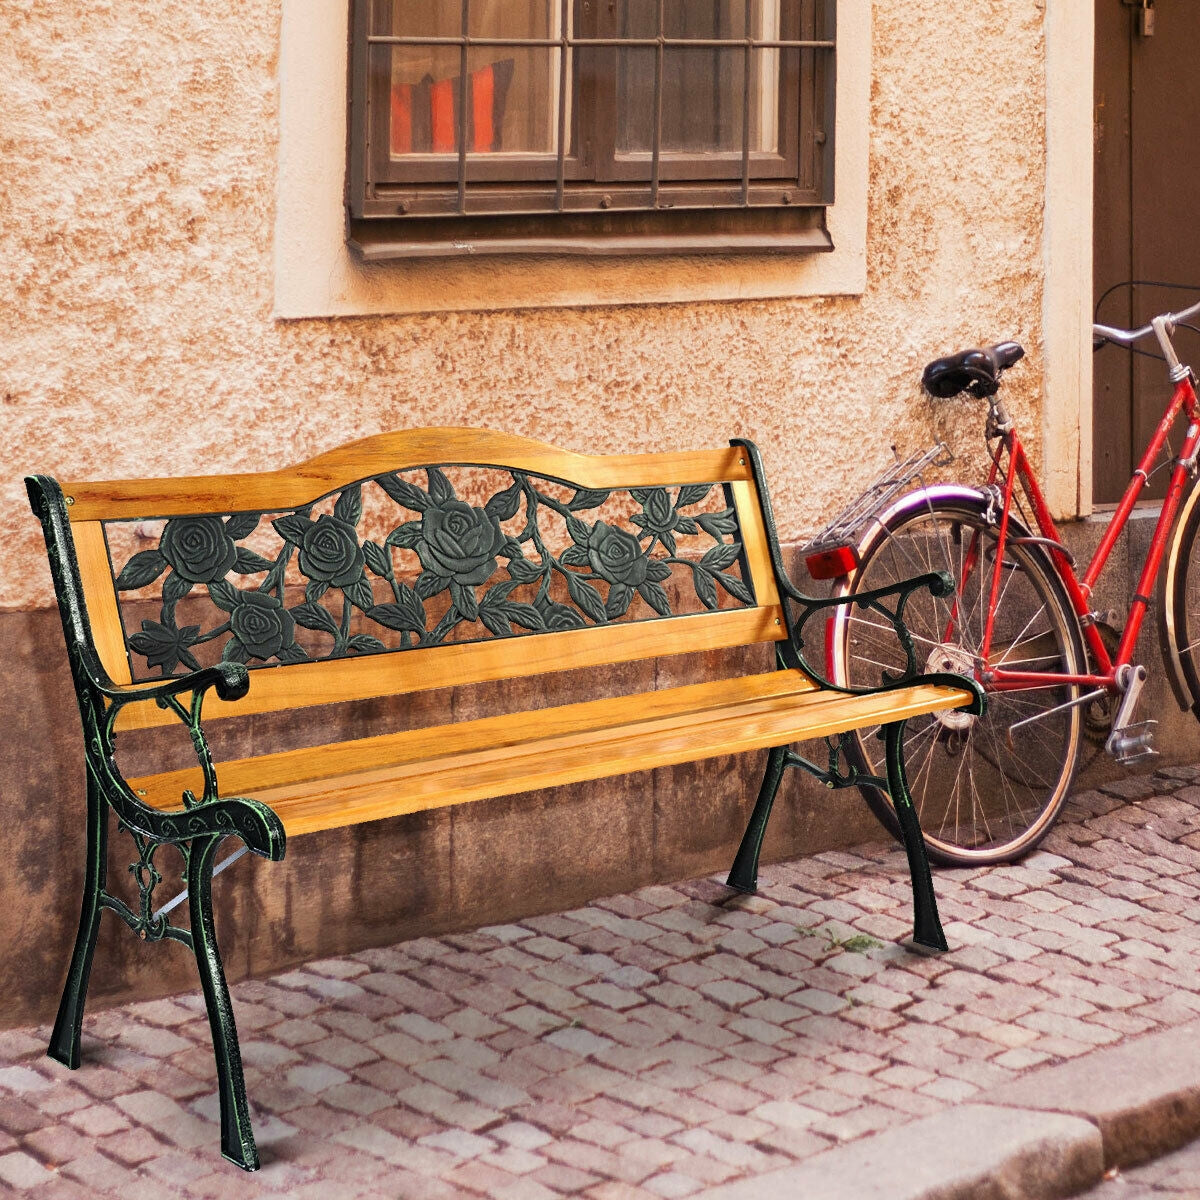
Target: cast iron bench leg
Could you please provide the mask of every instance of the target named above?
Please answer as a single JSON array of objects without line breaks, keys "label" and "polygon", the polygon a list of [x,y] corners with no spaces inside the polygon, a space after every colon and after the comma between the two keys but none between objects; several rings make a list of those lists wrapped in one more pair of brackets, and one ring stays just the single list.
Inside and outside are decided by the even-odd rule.
[{"label": "cast iron bench leg", "polygon": [[910,870],[914,903],[914,942],[925,947],[945,951],[948,946],[939,918],[929,863],[919,820],[909,792],[903,760],[902,737],[905,721],[885,725],[884,732],[886,765],[889,790],[899,823]]},{"label": "cast iron bench leg", "polygon": [[[886,725],[883,730],[888,787],[898,819],[909,866],[914,900],[914,943],[937,950],[949,949],[938,914],[930,869],[919,820],[909,793],[903,761],[902,735],[905,722]],[[759,855],[774,801],[786,766],[799,761],[784,746],[770,750],[759,795],[727,880],[727,885],[739,891],[750,893],[756,892]],[[848,778],[836,786],[851,782]]]},{"label": "cast iron bench leg", "polygon": [[769,751],[764,777],[756,803],[727,880],[727,885],[741,892],[752,893],[756,891],[759,860],[761,848],[772,807],[787,764],[787,747],[776,747]]},{"label": "cast iron bench leg", "polygon": [[211,901],[212,866],[218,847],[225,835],[217,834],[193,839],[188,857],[187,876],[193,947],[210,1021],[217,1069],[220,1105],[222,1153],[226,1158],[248,1171],[259,1169],[259,1158],[254,1139],[232,1006],[217,946]]},{"label": "cast iron bench leg", "polygon": [[73,1070],[79,1068],[81,1029],[87,990],[102,909],[101,898],[106,883],[107,855],[108,807],[88,769],[87,775],[87,847],[81,918],[66,982],[48,1049],[48,1055]]}]

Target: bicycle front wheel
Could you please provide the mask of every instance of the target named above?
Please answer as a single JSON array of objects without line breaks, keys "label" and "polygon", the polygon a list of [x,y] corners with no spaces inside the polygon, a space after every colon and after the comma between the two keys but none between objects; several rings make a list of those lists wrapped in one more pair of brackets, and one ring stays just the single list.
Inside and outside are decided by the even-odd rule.
[{"label": "bicycle front wheel", "polygon": [[[909,784],[931,858],[945,865],[974,866],[1013,860],[1030,851],[1049,831],[1070,789],[1078,761],[1084,719],[1080,707],[1061,707],[1080,695],[1077,684],[988,692],[986,713],[979,717],[952,710],[908,721],[904,743]],[[850,592],[881,588],[928,571],[946,571],[956,583],[952,595],[937,598],[924,589],[913,592],[903,615],[923,670],[979,676],[984,669],[982,647],[998,545],[997,529],[988,517],[989,501],[975,493],[958,488],[913,492],[868,536]],[[1064,590],[1043,549],[1019,540],[1029,532],[1011,520],[993,618],[993,635],[987,667],[1053,673],[1081,673],[1085,657],[1079,625]],[[833,629],[834,678],[846,687],[878,686],[885,672],[902,673],[906,660],[891,624],[878,613],[848,605],[840,610]],[[853,746],[860,769],[883,776],[883,745],[870,729],[856,733]],[[861,789],[873,812],[895,837],[900,831],[889,797],[876,788]]]},{"label": "bicycle front wheel", "polygon": [[[1178,532],[1168,554],[1164,587],[1165,613],[1161,615],[1164,654],[1181,707],[1189,707],[1200,720],[1200,561],[1200,546],[1196,543],[1200,532],[1200,489],[1194,489],[1185,501],[1184,508],[1177,522]],[[1173,654],[1180,671],[1175,672],[1169,657]]]}]

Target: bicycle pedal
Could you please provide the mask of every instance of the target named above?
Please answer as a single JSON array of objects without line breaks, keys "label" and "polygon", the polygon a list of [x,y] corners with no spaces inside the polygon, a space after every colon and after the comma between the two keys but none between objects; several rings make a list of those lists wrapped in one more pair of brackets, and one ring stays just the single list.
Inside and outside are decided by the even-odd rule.
[{"label": "bicycle pedal", "polygon": [[1132,724],[1113,730],[1106,747],[1116,762],[1125,767],[1160,755],[1153,746],[1157,720],[1148,720]]}]

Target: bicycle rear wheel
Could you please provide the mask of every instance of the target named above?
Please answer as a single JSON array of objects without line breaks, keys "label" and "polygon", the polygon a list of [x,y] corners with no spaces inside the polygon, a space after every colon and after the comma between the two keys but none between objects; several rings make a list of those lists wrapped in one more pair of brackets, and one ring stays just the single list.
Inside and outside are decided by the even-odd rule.
[{"label": "bicycle rear wheel", "polygon": [[[944,864],[972,866],[1013,860],[1033,849],[1050,829],[1070,789],[1078,762],[1084,716],[1079,707],[1056,710],[1079,695],[1078,685],[988,692],[987,712],[980,718],[952,710],[908,721],[904,741],[910,787],[931,859]],[[904,615],[924,670],[977,675],[997,546],[997,530],[988,518],[989,500],[966,488],[935,488],[910,494],[872,531],[860,553],[861,564],[850,585],[851,592],[883,587],[926,571],[947,571],[956,582],[955,592],[945,598],[923,591],[913,592]],[[1016,670],[1081,673],[1085,659],[1079,624],[1046,554],[1036,545],[1013,543],[1028,531],[1011,521],[996,609],[990,664]],[[904,654],[890,624],[878,614],[848,606],[840,609],[833,628],[834,679],[845,686],[878,686],[884,673],[904,670]],[[854,746],[861,770],[882,774],[883,747],[870,729],[856,733]],[[876,788],[861,789],[873,812],[895,837],[900,830],[888,796]]]}]

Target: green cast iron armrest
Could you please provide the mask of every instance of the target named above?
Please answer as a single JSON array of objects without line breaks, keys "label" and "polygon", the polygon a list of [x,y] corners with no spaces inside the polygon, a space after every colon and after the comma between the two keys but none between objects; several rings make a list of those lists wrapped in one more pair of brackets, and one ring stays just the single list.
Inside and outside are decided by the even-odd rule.
[{"label": "green cast iron armrest", "polygon": [[109,699],[123,706],[130,701],[152,699],[160,702],[160,707],[166,707],[165,700],[182,692],[201,693],[214,687],[219,698],[226,701],[241,699],[248,693],[250,683],[248,670],[242,663],[224,662],[215,666],[203,668],[180,677],[146,683],[128,684],[114,684],[100,668],[101,678],[95,681],[98,690]]},{"label": "green cast iron armrest", "polygon": [[[788,591],[789,600],[794,600],[801,610],[797,619],[789,618],[789,644],[802,669],[823,686],[843,693],[868,695],[918,684],[939,684],[972,691],[973,699],[960,707],[975,715],[982,715],[985,705],[984,690],[978,682],[965,675],[943,672],[924,673],[920,670],[912,637],[904,621],[905,606],[913,592],[926,587],[935,596],[941,597],[953,594],[954,584],[946,572],[931,572],[890,586],[842,597],[815,598]],[[805,655],[804,628],[813,617],[842,605],[852,605],[878,613],[890,623],[905,654],[905,669],[899,673],[882,672],[883,682],[877,687],[855,688],[836,685],[815,668]],[[819,646],[824,649],[825,627],[823,621],[819,627],[821,632]],[[895,604],[889,607],[883,600],[896,597]]]},{"label": "green cast iron armrest", "polygon": [[[104,752],[101,756],[107,792],[126,824],[161,841],[181,842],[205,834],[227,833],[241,837],[251,851],[271,860],[283,858],[286,837],[280,819],[268,805],[247,797],[220,797],[216,770],[200,720],[204,696],[212,688],[222,700],[237,700],[249,691],[249,673],[243,664],[224,663],[159,683],[132,685],[110,685],[102,690],[111,701],[105,714]],[[198,800],[190,790],[182,793],[183,811],[165,812],[146,805],[129,786],[113,757],[114,727],[119,713],[128,703],[153,700],[162,708],[172,710],[188,728],[204,779],[203,795]],[[177,696],[190,691],[192,700],[186,707]],[[118,805],[113,792],[121,797]]]},{"label": "green cast iron armrest", "polygon": [[[919,588],[928,587],[934,596],[946,596],[953,592],[953,581],[945,572],[930,572],[890,586],[851,596],[822,598],[807,595],[791,579],[784,564],[760,450],[749,439],[732,439],[730,444],[745,451],[755,483],[766,529],[769,552],[776,584],[781,596],[788,637],[779,647],[779,656],[784,665],[802,670],[823,687],[850,695],[870,695],[919,683],[940,684],[971,691],[974,699],[961,707],[977,716],[985,710],[984,690],[976,681],[955,673],[920,673],[911,635],[903,622],[904,610],[910,595]],[[905,655],[905,670],[897,676],[885,675],[883,683],[875,688],[850,688],[836,685],[808,661],[804,654],[803,628],[814,614],[845,604],[855,604],[883,615],[893,627]],[[882,602],[891,595],[897,598],[892,608]],[[798,619],[792,614],[793,603],[801,609]],[[821,650],[824,646],[824,630],[822,626]]]}]

